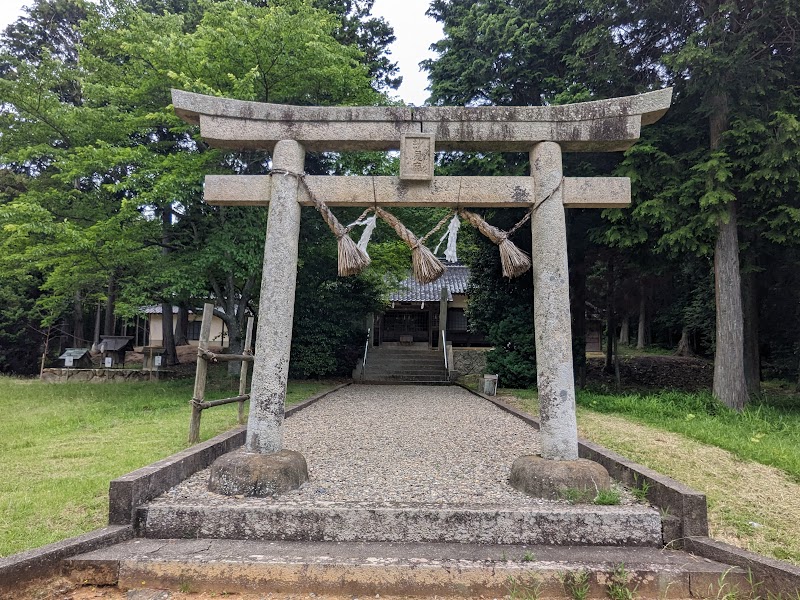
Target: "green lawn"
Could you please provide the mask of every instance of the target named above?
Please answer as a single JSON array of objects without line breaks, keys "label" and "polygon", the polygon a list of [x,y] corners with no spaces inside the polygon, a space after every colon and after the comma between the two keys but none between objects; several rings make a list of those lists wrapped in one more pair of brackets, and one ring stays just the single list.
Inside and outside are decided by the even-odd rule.
[{"label": "green lawn", "polygon": [[[35,380],[0,377],[0,454],[0,557],[39,546],[103,526],[107,523],[107,493],[110,480],[186,448],[193,379],[145,383],[90,384],[86,383],[48,384]],[[237,404],[211,408],[202,413],[201,441],[236,426]],[[230,380],[217,369],[210,378],[206,399],[237,395],[238,380]],[[330,386],[328,382],[290,382],[286,404],[296,403]]]},{"label": "green lawn", "polygon": [[[740,414],[721,406],[708,394],[665,392],[644,395],[638,394],[612,395],[582,391],[578,393],[578,426],[582,436],[707,494],[711,535],[734,545],[800,565],[800,445],[800,400],[790,384],[765,386],[767,393]],[[534,390],[502,390],[514,404],[534,415],[538,414],[538,402]]]},{"label": "green lawn", "polygon": [[[795,481],[800,482],[800,398],[777,383],[766,386],[767,392],[762,397],[751,402],[741,414],[722,406],[708,393],[692,393],[669,391],[647,394],[632,393],[615,395],[588,391],[578,391],[577,406],[601,413],[619,415],[638,422],[683,435],[689,438],[727,450],[742,460],[751,460],[783,470]],[[506,390],[521,399],[536,399],[535,390]],[[529,408],[539,411],[532,403]]]}]

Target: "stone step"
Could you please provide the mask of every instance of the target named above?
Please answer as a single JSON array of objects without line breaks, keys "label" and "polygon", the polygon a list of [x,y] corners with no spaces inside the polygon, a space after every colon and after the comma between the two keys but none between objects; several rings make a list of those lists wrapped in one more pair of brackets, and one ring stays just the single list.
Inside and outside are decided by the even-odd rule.
[{"label": "stone step", "polygon": [[397,358],[399,359],[381,357],[370,360],[369,356],[367,360],[367,365],[374,364],[412,365],[420,364],[425,365],[436,365],[443,366],[444,362],[442,357],[437,357],[420,359],[404,358]]},{"label": "stone step", "polygon": [[450,383],[445,374],[437,375],[426,375],[406,376],[394,375],[371,373],[367,372],[364,378],[364,382],[372,381],[377,382],[383,382],[404,384],[409,383],[419,383],[421,384],[433,382],[444,383]]},{"label": "stone step", "polygon": [[403,382],[416,381],[420,382],[431,381],[448,381],[448,376],[446,371],[440,368],[428,370],[401,371],[385,369],[378,369],[367,367],[364,371],[364,380],[387,381],[399,381]]},{"label": "stone step", "polygon": [[373,365],[377,364],[386,365],[404,365],[402,366],[411,365],[430,365],[443,366],[444,362],[442,357],[429,358],[423,359],[412,359],[408,358],[398,359],[393,359],[382,357],[372,360],[371,361],[368,356],[367,365]]},{"label": "stone step", "polygon": [[409,355],[407,356],[416,355],[423,355],[442,354],[442,350],[437,348],[432,349],[428,348],[416,348],[412,349],[394,348],[370,348],[367,354],[374,355]]},{"label": "stone step", "polygon": [[447,374],[445,370],[441,368],[427,370],[421,369],[416,369],[408,371],[398,370],[370,368],[368,366],[365,370],[365,375],[386,376],[402,378],[411,377],[416,377],[420,376],[425,377],[447,378]]},{"label": "stone step", "polygon": [[444,386],[451,385],[450,380],[438,379],[406,380],[387,378],[368,378],[362,381],[356,382],[356,384],[381,385],[395,385],[404,386],[409,385],[432,386]]},{"label": "stone step", "polygon": [[374,361],[367,361],[367,366],[386,366],[394,368],[413,368],[418,366],[438,368],[443,368],[445,363],[441,360],[428,360],[424,361],[414,360],[399,361],[389,360],[378,360]]},{"label": "stone step", "polygon": [[488,506],[444,507],[437,505],[387,507],[381,504],[318,504],[308,505],[264,504],[243,506],[238,504],[214,505],[156,502],[137,509],[137,536],[151,538],[213,538],[267,541],[414,542],[620,546],[662,546],[661,518],[657,510],[645,506],[550,505],[511,509]]},{"label": "stone step", "polygon": [[447,386],[452,384],[448,381],[438,381],[434,380],[428,381],[405,381],[399,380],[373,379],[371,380],[366,380],[362,382],[356,382],[357,385],[363,384],[368,385],[391,385],[404,386],[408,385],[429,386]]},{"label": "stone step", "polygon": [[157,589],[196,593],[323,594],[355,596],[469,597],[608,598],[670,599],[729,596],[737,588],[744,596],[750,588],[743,570],[681,552],[654,548],[564,547],[506,545],[361,543],[249,542],[220,540],[135,539],[66,560],[65,573],[74,581],[88,585],[116,585],[124,589]]},{"label": "stone step", "polygon": [[411,361],[427,361],[444,362],[444,357],[441,353],[437,352],[436,353],[418,354],[413,354],[409,355],[403,354],[367,354],[367,363],[370,359],[377,360],[388,360]]}]

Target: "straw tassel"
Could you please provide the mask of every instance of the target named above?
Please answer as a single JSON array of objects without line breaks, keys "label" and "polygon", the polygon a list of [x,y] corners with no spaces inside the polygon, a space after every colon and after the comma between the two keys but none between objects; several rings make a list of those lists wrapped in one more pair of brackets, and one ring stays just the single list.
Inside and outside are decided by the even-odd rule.
[{"label": "straw tassel", "polygon": [[483,218],[476,214],[462,209],[459,214],[499,247],[503,276],[510,278],[519,277],[531,268],[531,260],[529,255],[517,247],[514,243],[509,240],[509,235],[515,231],[523,223],[528,220],[529,216],[508,233],[487,223]]},{"label": "straw tassel", "polygon": [[530,256],[520,249],[506,237],[498,246],[500,254],[503,273],[504,277],[512,278],[519,277],[528,271],[531,267],[531,260]]},{"label": "straw tassel", "polygon": [[356,244],[346,233],[338,238],[338,274],[341,276],[347,276],[356,275],[360,273],[369,265],[371,261],[368,255],[358,247]]},{"label": "straw tassel", "polygon": [[414,277],[421,283],[429,283],[439,278],[445,271],[445,267],[424,244],[424,239],[419,239],[398,220],[395,216],[376,206],[375,212],[378,216],[393,228],[398,235],[412,249],[412,266]]},{"label": "straw tassel", "polygon": [[314,195],[305,180],[305,175],[276,169],[271,173],[294,176],[298,179],[298,183],[303,185],[316,209],[321,215],[323,219],[337,238],[338,252],[338,276],[349,276],[359,274],[370,264],[371,260],[364,250],[358,247],[349,235],[350,229],[343,226],[325,203]]},{"label": "straw tassel", "polygon": [[362,250],[356,244],[349,235],[349,230],[342,225],[323,201],[317,199],[311,195],[316,208],[337,238],[338,248],[338,274],[341,276],[349,276],[359,274],[369,265],[371,261],[368,255]]}]

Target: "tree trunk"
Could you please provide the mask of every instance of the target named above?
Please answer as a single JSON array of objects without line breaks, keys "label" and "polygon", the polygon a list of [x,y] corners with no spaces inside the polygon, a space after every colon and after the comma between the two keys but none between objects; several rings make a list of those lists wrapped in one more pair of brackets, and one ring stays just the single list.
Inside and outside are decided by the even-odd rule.
[{"label": "tree trunk", "polygon": [[66,317],[62,317],[59,328],[58,345],[58,351],[57,355],[61,355],[64,351],[67,346],[68,346],[68,342],[71,336],[69,332],[69,324]]},{"label": "tree trunk", "polygon": [[691,346],[690,331],[687,326],[683,326],[681,331],[681,335],[676,352],[676,356],[693,356],[694,354]]},{"label": "tree trunk", "polygon": [[627,314],[625,314],[621,321],[619,341],[620,344],[629,345],[630,341],[629,324],[630,316]]},{"label": "tree trunk", "polygon": [[646,346],[647,314],[647,306],[645,288],[644,284],[640,284],[640,300],[638,324],[637,337],[637,344],[636,348],[639,350],[643,350]]},{"label": "tree trunk", "polygon": [[616,336],[616,323],[614,307],[615,285],[615,279],[613,258],[609,258],[607,266],[607,330],[606,359],[604,369],[606,373],[614,373],[614,365],[613,361],[614,351],[614,344]]},{"label": "tree trunk", "polygon": [[796,387],[796,391],[799,392],[800,392],[800,363],[798,363],[798,375]]},{"label": "tree trunk", "polygon": [[175,329],[175,345],[179,346],[188,345],[188,310],[185,305],[181,304],[178,311],[177,321]]},{"label": "tree trunk", "polygon": [[571,257],[569,274],[570,278],[571,310],[573,344],[573,366],[578,387],[583,388],[586,383],[586,269],[585,252],[577,252]]},{"label": "tree trunk", "polygon": [[713,394],[721,401],[730,408],[741,411],[748,400],[747,386],[744,369],[744,340],[741,286],[739,266],[737,224],[735,203],[731,203],[728,208],[728,223],[720,221],[718,238],[716,243],[714,261],[715,281],[716,327],[716,348],[715,352]]},{"label": "tree trunk", "polygon": [[172,305],[169,303],[161,303],[162,313],[162,343],[165,350],[164,354],[164,358],[166,365],[173,366],[178,364],[177,353],[175,347],[175,342],[173,326],[173,318]]},{"label": "tree trunk", "polygon": [[756,273],[751,270],[742,274],[743,331],[744,338],[743,353],[745,379],[749,396],[757,395],[761,393],[760,382],[761,377],[759,342],[759,319],[758,294]]},{"label": "tree trunk", "polygon": [[[747,385],[744,372],[744,338],[736,201],[732,201],[727,205],[725,214],[720,218],[714,257],[716,321],[716,336],[713,387],[713,394],[728,407],[738,411],[743,409],[748,400]],[[710,146],[713,151],[719,147],[721,136],[728,126],[728,98],[721,92],[711,99],[713,109],[710,118]]]},{"label": "tree trunk", "polygon": [[98,303],[96,311],[94,330],[93,337],[92,352],[97,352],[98,350],[100,339],[101,317],[102,307],[102,303]]},{"label": "tree trunk", "polygon": [[[166,365],[171,366],[179,364],[175,343],[173,324],[172,302],[162,302],[162,343],[165,351],[164,358]],[[167,204],[162,211],[162,255],[167,255],[170,251],[169,245],[171,236],[172,214],[171,205]]]},{"label": "tree trunk", "polygon": [[44,343],[40,366],[40,371],[39,376],[42,377],[46,362],[49,349],[50,338],[52,326],[49,326],[47,330],[45,341]]},{"label": "tree trunk", "polygon": [[105,315],[103,330],[103,336],[113,336],[115,331],[115,310],[116,288],[116,283],[114,275],[112,275],[109,280],[107,288],[107,295]]},{"label": "tree trunk", "polygon": [[[225,322],[229,333],[229,343],[228,352],[232,354],[240,354],[243,352],[244,340],[242,339],[241,330],[237,316]],[[241,370],[241,361],[233,361],[228,363],[227,371],[229,376],[234,377],[239,377]]]},{"label": "tree trunk", "polygon": [[75,292],[73,307],[73,347],[77,347],[81,348],[85,347],[85,339],[83,305],[81,295],[79,291]]}]

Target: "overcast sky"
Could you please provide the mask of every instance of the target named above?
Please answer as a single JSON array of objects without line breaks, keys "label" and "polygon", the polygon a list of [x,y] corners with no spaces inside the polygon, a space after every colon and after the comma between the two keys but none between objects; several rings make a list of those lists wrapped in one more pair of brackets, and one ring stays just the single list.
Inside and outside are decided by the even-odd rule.
[{"label": "overcast sky", "polygon": [[[398,62],[403,79],[403,83],[399,90],[398,95],[409,104],[422,105],[429,95],[425,88],[428,84],[426,75],[420,72],[418,66],[419,62],[434,55],[428,49],[431,44],[441,38],[442,32],[439,24],[425,16],[429,0],[375,0],[373,15],[382,16],[393,26],[397,40],[391,47],[391,58]],[[0,0],[0,29],[3,29],[21,15],[23,5],[31,4],[32,0]]]}]

